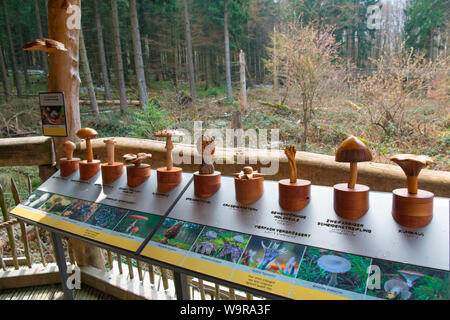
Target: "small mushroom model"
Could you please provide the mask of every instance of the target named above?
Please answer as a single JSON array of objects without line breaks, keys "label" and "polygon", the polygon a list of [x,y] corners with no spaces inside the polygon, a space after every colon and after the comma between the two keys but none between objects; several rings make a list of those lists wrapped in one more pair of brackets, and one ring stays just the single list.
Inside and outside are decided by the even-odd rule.
[{"label": "small mushroom model", "polygon": [[91,128],[83,128],[78,130],[76,134],[80,139],[85,139],[86,143],[86,160],[80,161],[80,178],[84,180],[88,180],[97,174],[100,170],[100,160],[94,160],[93,156],[93,152],[91,143],[91,139],[95,138],[98,134],[97,131]]},{"label": "small mushroom model", "polygon": [[430,157],[424,155],[404,154],[396,154],[389,159],[399,165],[404,172],[407,178],[407,188],[402,188],[393,190],[393,195],[392,214],[394,219],[402,226],[412,228],[419,228],[424,227],[431,222],[433,215],[433,202],[434,194],[428,191],[418,189],[418,177],[421,170],[426,166],[434,162]]},{"label": "small mushroom model", "polygon": [[60,172],[60,176],[65,177],[70,175],[76,171],[78,170],[79,166],[80,159],[78,158],[73,158],[73,152],[76,148],[76,146],[73,142],[68,140],[62,144],[65,152],[65,157],[59,159]]},{"label": "small mushroom model", "polygon": [[415,281],[420,278],[424,277],[425,276],[421,273],[416,271],[408,270],[399,270],[398,273],[404,277],[406,281],[407,286],[409,287],[413,287]]},{"label": "small mushroom model", "polygon": [[361,184],[356,184],[357,178],[357,166],[358,162],[372,161],[372,156],[370,151],[366,145],[361,140],[354,136],[350,136],[341,143],[337,150],[335,157],[335,162],[346,162],[350,163],[350,177],[348,183],[343,183],[334,185],[334,211],[340,216],[347,219],[357,219],[363,216],[369,209],[369,187]]},{"label": "small mushroom model", "polygon": [[253,168],[250,166],[245,166],[241,172],[234,174],[236,201],[242,204],[251,204],[255,202],[261,198],[264,192],[264,176],[256,171],[253,171]]},{"label": "small mushroom model", "polygon": [[164,237],[160,242],[164,244],[167,244],[169,239],[173,239],[176,238],[176,237],[180,231],[183,225],[183,222],[179,221],[181,222],[178,222],[168,229],[166,231],[164,234]]},{"label": "small mushroom model", "polygon": [[334,287],[337,283],[337,275],[345,273],[351,269],[351,263],[346,259],[342,257],[335,255],[323,255],[318,259],[317,263],[320,268],[326,272],[330,273],[330,279],[327,285]]},{"label": "small mushroom model", "polygon": [[302,209],[307,206],[310,201],[310,192],[311,182],[308,180],[297,179],[297,167],[295,158],[296,156],[296,150],[295,146],[291,145],[285,148],[284,152],[288,159],[289,171],[289,179],[283,179],[278,181],[279,195],[279,204],[282,209],[290,211],[297,211]]},{"label": "small mushroom model", "polygon": [[412,295],[412,293],[408,290],[410,289],[407,284],[403,281],[399,279],[395,278],[394,278],[385,282],[384,286],[384,290],[386,293],[386,298],[391,300],[397,298],[399,295],[401,300],[408,300]]},{"label": "small mushroom model", "polygon": [[127,154],[123,155],[123,159],[127,165],[127,184],[131,187],[136,187],[140,185],[146,181],[150,176],[151,171],[150,170],[150,165],[142,163],[153,156],[148,153],[139,153],[137,154]]},{"label": "small mushroom model", "polygon": [[162,130],[155,133],[155,137],[161,137],[166,138],[166,143],[165,147],[166,151],[166,166],[164,167],[157,168],[157,186],[158,192],[169,192],[180,184],[182,180],[182,169],[178,167],[173,167],[172,151],[174,147],[172,141],[172,137],[180,136],[184,136],[184,132],[177,130]]},{"label": "small mushroom model", "polygon": [[211,196],[217,192],[220,188],[221,182],[221,173],[215,170],[213,162],[213,156],[215,152],[215,141],[212,137],[202,134],[197,143],[197,152],[201,155],[202,161],[198,171],[194,173],[194,193],[197,197],[202,198],[207,198]]},{"label": "small mushroom model", "polygon": [[104,144],[105,143],[107,151],[107,162],[102,164],[101,166],[103,183],[107,184],[111,183],[115,181],[122,176],[124,171],[124,167],[123,163],[119,162],[115,162],[114,157],[115,159],[115,146],[116,142],[113,138],[103,140]]}]

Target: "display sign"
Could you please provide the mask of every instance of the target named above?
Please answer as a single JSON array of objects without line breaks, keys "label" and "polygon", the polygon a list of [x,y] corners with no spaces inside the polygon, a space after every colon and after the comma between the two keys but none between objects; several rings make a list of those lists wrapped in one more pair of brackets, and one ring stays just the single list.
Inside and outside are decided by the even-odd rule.
[{"label": "display sign", "polygon": [[40,109],[42,122],[43,134],[44,136],[65,137],[67,136],[67,128],[66,115],[64,93],[62,92],[48,92],[46,93],[40,93],[39,95]]}]

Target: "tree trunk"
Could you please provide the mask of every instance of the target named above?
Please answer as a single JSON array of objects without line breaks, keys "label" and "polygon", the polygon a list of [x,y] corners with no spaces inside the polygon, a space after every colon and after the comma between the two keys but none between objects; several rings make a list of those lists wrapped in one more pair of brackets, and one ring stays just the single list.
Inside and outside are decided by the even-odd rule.
[{"label": "tree trunk", "polygon": [[276,39],[277,35],[276,32],[276,28],[274,25],[274,38],[273,59],[273,87],[275,90],[278,89],[278,79],[277,62],[277,46]]},{"label": "tree trunk", "polygon": [[[36,19],[37,27],[38,38],[43,38],[43,32],[40,14],[39,8],[39,4],[38,0],[34,0],[35,8]],[[47,53],[43,52],[40,55],[40,60],[42,63],[42,67],[45,73],[48,73],[48,68]]]},{"label": "tree trunk", "polygon": [[131,23],[132,33],[133,46],[134,50],[134,62],[138,83],[139,90],[139,94],[141,106],[145,106],[148,100],[146,82],[142,53],[141,42],[139,27],[137,12],[136,7],[136,0],[129,0],[130,7],[129,5]]},{"label": "tree trunk", "polygon": [[[24,76],[26,89],[30,89],[30,82],[28,72],[28,65],[26,57],[25,52],[24,50],[20,50],[20,60]],[[22,29],[21,24],[19,20],[19,14],[20,14],[17,9],[16,11],[17,23],[18,26],[17,31],[17,37],[20,44],[26,43],[23,40]]]},{"label": "tree trunk", "polygon": [[85,80],[88,87],[90,98],[91,104],[90,102],[92,112],[96,116],[98,116],[99,112],[94,85],[92,80],[90,68],[86,49],[85,44],[83,32],[81,29],[79,34],[80,54],[80,60]]},{"label": "tree trunk", "polygon": [[101,72],[105,89],[105,100],[111,100],[111,92],[109,79],[106,59],[105,52],[103,36],[100,12],[97,4],[97,0],[93,0],[93,3],[95,14],[96,25],[99,55],[100,61]]},{"label": "tree trunk", "polygon": [[224,0],[224,28],[225,48],[225,52],[226,74],[227,96],[230,101],[234,100],[233,99],[232,93],[231,74],[231,67],[230,56],[229,41],[228,20],[228,0]]},{"label": "tree trunk", "polygon": [[1,41],[0,44],[0,70],[5,96],[6,101],[9,102],[11,97],[11,94],[8,81],[8,72],[4,62],[3,51],[1,45]]},{"label": "tree trunk", "polygon": [[128,108],[127,101],[125,83],[124,73],[123,66],[121,45],[120,36],[119,25],[117,4],[116,0],[111,0],[112,16],[113,27],[114,39],[115,55],[116,61],[116,75],[120,96],[120,107],[122,112],[126,112]]},{"label": "tree trunk", "polygon": [[195,80],[194,67],[193,56],[191,39],[191,35],[190,24],[188,7],[187,0],[183,0],[184,6],[185,25],[186,35],[188,56],[189,74],[190,91],[193,101],[197,100],[196,99],[196,89]]},{"label": "tree trunk", "polygon": [[[66,112],[66,116],[68,127],[68,137],[64,138],[54,138],[56,154],[57,159],[63,156],[63,152],[62,143],[68,140],[77,141],[76,132],[81,128],[79,109],[79,92],[80,84],[78,58],[79,60],[79,32],[81,24],[81,15],[80,0],[48,0],[48,10],[49,38],[56,40],[64,44],[67,51],[48,54],[49,64],[48,87],[48,92],[64,92],[65,96]],[[89,265],[100,269],[105,270],[104,259],[99,248],[74,239],[69,239],[73,251],[77,262],[78,266]]]},{"label": "tree trunk", "polygon": [[9,22],[8,12],[7,9],[6,0],[2,0],[3,6],[4,16],[5,22],[5,26],[7,34],[8,39],[11,58],[11,62],[13,74],[14,83],[16,88],[18,97],[22,97],[22,90],[18,75],[17,61],[16,60],[14,44],[10,27]]},{"label": "tree trunk", "polygon": [[205,50],[205,61],[206,77],[206,81],[205,90],[212,88],[213,84],[212,74],[211,65],[211,51],[209,47],[205,47],[204,52]]},{"label": "tree trunk", "polygon": [[240,106],[245,109],[248,107],[247,103],[246,82],[246,72],[245,74],[246,67],[245,58],[245,54],[241,49],[240,51],[239,57],[240,71]]}]

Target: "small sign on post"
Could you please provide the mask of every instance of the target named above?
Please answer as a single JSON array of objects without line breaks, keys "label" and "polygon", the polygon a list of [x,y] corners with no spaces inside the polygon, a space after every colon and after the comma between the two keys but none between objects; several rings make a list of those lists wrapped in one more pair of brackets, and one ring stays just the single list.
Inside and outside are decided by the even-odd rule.
[{"label": "small sign on post", "polygon": [[40,93],[39,96],[40,107],[42,123],[43,133],[44,136],[62,137],[67,137],[67,126],[65,105],[64,92],[48,92],[46,93]]}]

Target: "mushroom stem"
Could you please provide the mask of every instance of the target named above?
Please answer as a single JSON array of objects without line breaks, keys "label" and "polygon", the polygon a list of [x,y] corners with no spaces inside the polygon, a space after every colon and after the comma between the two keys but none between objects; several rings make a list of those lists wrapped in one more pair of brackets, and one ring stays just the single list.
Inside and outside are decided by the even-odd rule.
[{"label": "mushroom stem", "polygon": [[173,145],[172,141],[171,136],[167,136],[166,145],[166,166],[168,171],[173,169],[173,162],[172,155]]},{"label": "mushroom stem", "polygon": [[115,151],[114,143],[106,143],[107,153],[108,163],[109,165],[113,165],[114,163],[114,149]]},{"label": "mushroom stem", "polygon": [[357,162],[350,162],[350,175],[348,184],[348,188],[353,189],[354,189],[356,184],[357,178]]},{"label": "mushroom stem", "polygon": [[330,280],[328,284],[328,286],[330,286],[334,287],[336,285],[337,281],[337,273],[332,273],[331,276]]},{"label": "mushroom stem", "polygon": [[87,154],[86,158],[87,162],[92,162],[93,160],[93,152],[91,143],[90,138],[86,138],[86,150]]},{"label": "mushroom stem", "polygon": [[418,190],[418,176],[407,176],[407,185],[408,193],[413,194],[417,194]]}]

